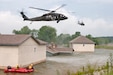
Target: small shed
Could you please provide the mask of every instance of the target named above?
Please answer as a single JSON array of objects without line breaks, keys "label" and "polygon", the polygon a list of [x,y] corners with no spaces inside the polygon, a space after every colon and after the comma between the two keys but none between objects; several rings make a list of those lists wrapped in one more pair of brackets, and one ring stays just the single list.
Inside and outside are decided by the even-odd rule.
[{"label": "small shed", "polygon": [[75,52],[94,52],[95,48],[94,50],[95,46],[95,43],[91,40],[87,38],[84,36],[78,36],[78,37],[70,41],[70,47],[74,49]]},{"label": "small shed", "polygon": [[44,62],[46,59],[46,42],[42,41],[38,39],[37,40],[29,35],[0,35],[0,65],[1,69],[3,67],[5,67],[9,65],[15,67],[17,64],[21,66],[26,66],[32,63],[35,64],[42,62]]}]

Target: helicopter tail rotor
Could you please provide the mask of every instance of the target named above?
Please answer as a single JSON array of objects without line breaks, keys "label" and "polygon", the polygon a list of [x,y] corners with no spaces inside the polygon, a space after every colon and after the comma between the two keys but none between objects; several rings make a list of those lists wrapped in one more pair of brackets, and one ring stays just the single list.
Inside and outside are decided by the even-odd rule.
[{"label": "helicopter tail rotor", "polygon": [[29,20],[29,18],[25,15],[23,11],[20,12],[20,13],[22,16],[24,20]]}]

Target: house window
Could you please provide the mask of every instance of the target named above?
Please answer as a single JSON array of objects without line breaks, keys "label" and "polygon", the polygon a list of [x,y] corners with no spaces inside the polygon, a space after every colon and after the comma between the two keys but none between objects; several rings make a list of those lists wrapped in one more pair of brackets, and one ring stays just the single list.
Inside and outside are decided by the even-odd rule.
[{"label": "house window", "polygon": [[82,45],[85,46],[85,44]]},{"label": "house window", "polygon": [[36,48],[34,48],[34,52],[36,52]]}]

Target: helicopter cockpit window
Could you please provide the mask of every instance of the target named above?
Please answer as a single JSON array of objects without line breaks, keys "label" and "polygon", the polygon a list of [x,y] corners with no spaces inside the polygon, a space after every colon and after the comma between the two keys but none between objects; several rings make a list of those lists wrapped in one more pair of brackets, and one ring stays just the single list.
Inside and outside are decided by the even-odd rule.
[{"label": "helicopter cockpit window", "polygon": [[63,15],[60,15],[60,17],[63,17]]},{"label": "helicopter cockpit window", "polygon": [[46,15],[46,18],[51,18],[53,16],[49,15]]}]

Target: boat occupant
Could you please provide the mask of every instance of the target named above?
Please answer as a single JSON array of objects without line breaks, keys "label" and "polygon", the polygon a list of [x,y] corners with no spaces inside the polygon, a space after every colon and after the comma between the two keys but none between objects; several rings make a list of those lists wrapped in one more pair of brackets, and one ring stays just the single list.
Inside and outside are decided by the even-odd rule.
[{"label": "boat occupant", "polygon": [[7,69],[11,69],[12,67],[11,66],[7,66]]},{"label": "boat occupant", "polygon": [[30,64],[28,67],[28,69],[33,69],[33,64]]},{"label": "boat occupant", "polygon": [[19,65],[16,65],[16,69],[19,69]]}]

